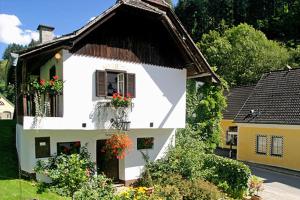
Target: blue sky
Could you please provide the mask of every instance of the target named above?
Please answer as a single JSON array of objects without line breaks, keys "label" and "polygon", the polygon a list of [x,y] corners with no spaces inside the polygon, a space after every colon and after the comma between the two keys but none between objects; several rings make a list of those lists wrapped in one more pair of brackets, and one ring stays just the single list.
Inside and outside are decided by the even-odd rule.
[{"label": "blue sky", "polygon": [[[93,17],[98,15],[111,6],[117,1],[115,0],[0,0],[0,58],[2,58],[2,54],[8,43],[14,42],[16,43],[25,44],[33,38],[37,38],[38,35],[36,29],[39,24],[45,24],[55,27],[54,31],[56,35],[62,35],[73,31],[79,28],[89,21]],[[172,0],[176,4],[178,0]]]}]

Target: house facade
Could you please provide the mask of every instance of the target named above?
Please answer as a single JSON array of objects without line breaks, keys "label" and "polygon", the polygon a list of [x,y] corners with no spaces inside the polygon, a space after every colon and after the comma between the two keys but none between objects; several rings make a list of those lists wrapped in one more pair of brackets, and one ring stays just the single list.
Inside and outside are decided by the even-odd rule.
[{"label": "house facade", "polygon": [[297,151],[300,141],[300,93],[300,69],[276,71],[264,74],[255,87],[252,93],[246,101],[236,116],[234,120],[238,127],[237,158],[239,160],[296,170],[300,171],[300,160]]},{"label": "house facade", "polygon": [[14,105],[7,99],[2,95],[0,93],[0,120],[8,120],[13,119],[14,111]]},{"label": "house facade", "polygon": [[[163,157],[170,146],[175,145],[175,134],[176,128],[185,128],[186,82],[189,77],[203,81],[218,81],[217,77],[211,70],[208,64],[187,33],[168,4],[163,1],[145,0],[128,0],[118,2],[79,30],[58,38],[53,38],[53,32],[54,28],[41,25],[39,27],[41,44],[20,53],[17,69],[17,113],[16,144],[22,171],[29,173],[34,173],[33,169],[38,159],[45,159],[53,155],[63,153],[78,152],[80,147],[86,145],[99,174],[104,173],[110,177],[129,184],[139,178],[145,162],[140,151],[147,153],[151,160],[156,160]],[[117,131],[113,126],[116,121],[117,111],[109,105],[115,92],[125,95],[129,92],[132,99],[132,104],[126,111],[126,128],[122,128],[121,132],[127,132],[133,143],[133,147],[124,159],[115,159],[105,160],[102,150],[106,140]],[[33,80],[44,81],[53,81],[53,77],[64,83],[62,92],[55,94],[44,94],[39,97],[48,110],[43,116],[38,114],[37,95],[30,91],[33,85],[29,82]],[[150,145],[140,145],[147,140]]]},{"label": "house facade", "polygon": [[242,86],[230,88],[229,90],[224,92],[224,96],[226,97],[227,101],[227,107],[225,111],[223,113],[223,118],[221,121],[221,126],[222,130],[221,137],[221,141],[219,145],[219,147],[222,151],[225,156],[231,157],[235,157],[236,155],[238,136],[238,127],[234,120],[235,117],[244,104],[244,103],[251,94],[254,88],[253,84],[248,86]]}]

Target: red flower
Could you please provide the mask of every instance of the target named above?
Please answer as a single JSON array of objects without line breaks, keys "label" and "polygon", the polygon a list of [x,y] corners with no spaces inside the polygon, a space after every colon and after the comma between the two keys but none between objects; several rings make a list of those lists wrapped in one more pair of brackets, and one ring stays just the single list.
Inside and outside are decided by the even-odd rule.
[{"label": "red flower", "polygon": [[58,75],[57,75],[53,76],[54,81],[55,80],[59,80],[57,79],[59,78]]},{"label": "red flower", "polygon": [[113,99],[115,99],[117,97],[117,93],[114,93],[113,95]]},{"label": "red flower", "polygon": [[130,98],[132,97],[131,93],[127,93],[127,97]]},{"label": "red flower", "polygon": [[124,99],[124,101],[127,101],[128,100],[125,96]]},{"label": "red flower", "polygon": [[40,82],[41,85],[45,85],[45,80],[41,79]]}]

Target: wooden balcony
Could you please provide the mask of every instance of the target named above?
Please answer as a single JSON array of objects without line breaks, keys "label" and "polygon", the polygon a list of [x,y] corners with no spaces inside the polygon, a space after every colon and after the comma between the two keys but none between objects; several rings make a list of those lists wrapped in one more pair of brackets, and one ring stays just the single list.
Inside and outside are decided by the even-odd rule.
[{"label": "wooden balcony", "polygon": [[[39,103],[37,103],[36,94],[34,93],[23,94],[23,110],[24,116],[38,116],[42,115],[44,117],[63,117],[63,108],[62,110],[63,104],[62,99],[62,95],[54,94],[42,94],[38,97],[40,98]],[[39,106],[39,108],[36,107]]]}]

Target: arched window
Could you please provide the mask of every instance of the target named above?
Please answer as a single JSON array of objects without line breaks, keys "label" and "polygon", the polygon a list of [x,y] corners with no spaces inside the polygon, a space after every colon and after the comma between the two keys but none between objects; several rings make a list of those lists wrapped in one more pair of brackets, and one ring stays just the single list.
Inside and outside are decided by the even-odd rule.
[{"label": "arched window", "polygon": [[11,119],[11,112],[7,111],[4,111],[2,116],[4,120],[5,119]]}]

